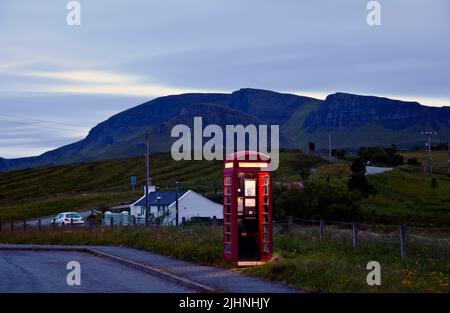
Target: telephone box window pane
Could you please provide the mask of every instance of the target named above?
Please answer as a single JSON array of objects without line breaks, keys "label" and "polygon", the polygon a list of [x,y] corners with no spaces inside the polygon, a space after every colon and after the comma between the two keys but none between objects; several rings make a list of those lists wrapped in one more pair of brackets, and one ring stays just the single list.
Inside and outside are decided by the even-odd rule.
[{"label": "telephone box window pane", "polygon": [[243,213],[243,198],[239,197],[238,199],[237,197],[238,207],[238,215],[242,215]]},{"label": "telephone box window pane", "polygon": [[225,177],[224,181],[224,185],[231,185],[231,177],[227,177],[229,176]]},{"label": "telephone box window pane", "polygon": [[269,241],[269,234],[268,233],[264,233],[264,241],[267,241],[265,242]]},{"label": "telephone box window pane", "polygon": [[231,217],[229,214],[226,218],[226,222],[229,223],[231,223]]},{"label": "telephone box window pane", "polygon": [[231,233],[231,225],[227,224],[226,227],[226,231],[227,233]]},{"label": "telephone box window pane", "polygon": [[249,198],[251,199],[245,199],[245,206],[248,207],[255,207],[256,205],[255,199]]},{"label": "telephone box window pane", "polygon": [[231,186],[226,186],[225,189],[225,195],[231,195]]},{"label": "telephone box window pane", "polygon": [[268,205],[268,198],[266,195],[264,198],[264,204],[267,205]]},{"label": "telephone box window pane", "polygon": [[264,186],[263,193],[264,195],[268,195],[268,186]]},{"label": "telephone box window pane", "polygon": [[226,236],[226,242],[231,242],[231,236],[232,235],[228,234]]},{"label": "telephone box window pane", "polygon": [[256,194],[256,180],[245,180],[245,196],[248,197],[254,197]]},{"label": "telephone box window pane", "polygon": [[264,233],[268,233],[269,231],[269,225],[264,225]]},{"label": "telephone box window pane", "polygon": [[269,244],[268,243],[264,243],[264,252],[269,252]]},{"label": "telephone box window pane", "polygon": [[227,204],[231,204],[231,197],[230,196],[226,196],[226,201],[225,199],[226,203]]},{"label": "telephone box window pane", "polygon": [[264,222],[267,223],[269,222],[269,216],[268,215],[264,215]]},{"label": "telephone box window pane", "polygon": [[231,243],[226,243],[225,245],[226,249],[226,253],[231,253]]},{"label": "telephone box window pane", "polygon": [[226,213],[230,214],[231,212],[231,205],[226,205]]},{"label": "telephone box window pane", "polygon": [[269,183],[269,177],[264,177],[264,185],[266,185],[266,187]]}]

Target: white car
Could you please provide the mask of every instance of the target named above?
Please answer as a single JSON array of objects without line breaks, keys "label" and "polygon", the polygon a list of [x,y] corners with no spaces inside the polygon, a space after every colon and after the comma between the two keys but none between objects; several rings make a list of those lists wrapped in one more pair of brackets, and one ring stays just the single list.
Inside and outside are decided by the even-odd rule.
[{"label": "white car", "polygon": [[79,213],[73,212],[65,212],[57,215],[52,221],[53,224],[53,222],[57,225],[84,225],[84,222],[82,217]]}]

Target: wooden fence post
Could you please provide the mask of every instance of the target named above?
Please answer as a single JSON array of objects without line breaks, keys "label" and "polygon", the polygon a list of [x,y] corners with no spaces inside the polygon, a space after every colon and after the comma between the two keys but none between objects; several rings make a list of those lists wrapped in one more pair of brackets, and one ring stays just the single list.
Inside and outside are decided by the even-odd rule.
[{"label": "wooden fence post", "polygon": [[110,227],[113,228],[114,226],[114,219],[112,216],[110,219]]},{"label": "wooden fence post", "polygon": [[23,223],[23,230],[26,231],[26,220],[24,220]]},{"label": "wooden fence post", "polygon": [[353,222],[352,227],[352,240],[353,248],[356,248],[357,242],[357,234],[358,232],[357,223]]},{"label": "wooden fence post", "polygon": [[12,220],[10,224],[11,231],[14,231],[14,223]]},{"label": "wooden fence post", "polygon": [[400,250],[401,258],[404,258],[406,255],[406,229],[405,225],[401,225],[400,228]]},{"label": "wooden fence post", "polygon": [[185,229],[186,219],[185,217],[182,217],[182,229],[184,230]]},{"label": "wooden fence post", "polygon": [[290,233],[292,229],[293,223],[293,216],[288,216],[287,219],[287,233]]},{"label": "wooden fence post", "polygon": [[41,219],[39,219],[38,222],[38,229],[41,230]]},{"label": "wooden fence post", "polygon": [[212,219],[213,227],[213,231],[214,233],[216,226],[216,221],[217,223],[216,218],[216,216],[213,216],[213,221]]},{"label": "wooden fence post", "polygon": [[324,234],[324,220],[322,219],[320,219],[320,240],[323,240]]}]

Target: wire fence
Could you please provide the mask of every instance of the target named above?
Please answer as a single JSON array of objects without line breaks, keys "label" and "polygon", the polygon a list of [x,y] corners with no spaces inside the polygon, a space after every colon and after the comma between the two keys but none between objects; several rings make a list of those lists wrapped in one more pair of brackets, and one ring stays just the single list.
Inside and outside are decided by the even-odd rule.
[{"label": "wire fence", "polygon": [[[316,241],[330,240],[348,243],[355,249],[362,243],[374,241],[381,244],[398,248],[399,254],[402,258],[406,257],[408,252],[422,249],[427,246],[450,252],[450,227],[437,227],[433,228],[398,225],[373,224],[317,219],[306,219],[289,216],[285,219],[273,221],[273,231],[275,236],[284,235],[299,236]],[[72,231],[80,229],[85,229],[128,227],[164,227],[168,225],[157,220],[146,221],[145,218],[130,215],[110,214],[98,214],[88,217],[83,225],[75,225],[73,221],[63,224],[58,224],[50,220],[37,220],[14,222],[7,224],[0,223],[0,232],[36,230],[41,231]],[[215,218],[192,218],[188,221],[184,217],[178,225],[181,231],[195,231],[199,227],[211,227],[213,231],[222,229],[223,220]],[[169,224],[175,226],[175,222]]]},{"label": "wire fence", "polygon": [[350,243],[355,248],[362,243],[372,241],[387,245],[397,246],[401,257],[406,257],[408,251],[420,249],[425,246],[432,246],[440,250],[450,252],[450,227],[439,227],[433,228],[398,225],[373,224],[317,219],[306,219],[289,217],[285,220],[279,220],[274,222],[274,230],[275,234],[285,234],[298,235],[316,240],[332,240]]}]

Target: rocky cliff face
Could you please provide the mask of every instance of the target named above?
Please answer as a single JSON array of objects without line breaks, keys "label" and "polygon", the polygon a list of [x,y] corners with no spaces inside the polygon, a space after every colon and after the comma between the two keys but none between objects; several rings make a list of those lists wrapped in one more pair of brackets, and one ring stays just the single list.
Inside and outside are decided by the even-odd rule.
[{"label": "rocky cliff face", "polygon": [[406,102],[371,96],[363,96],[341,93],[337,93],[332,95],[329,95],[317,111],[310,114],[305,121],[304,127],[309,131],[313,131],[320,128],[339,129],[354,129],[368,123],[375,123],[387,129],[400,131],[413,126],[429,127],[438,130],[442,124],[448,124],[450,117],[450,108],[435,108],[423,106],[416,102]]},{"label": "rocky cliff face", "polygon": [[117,114],[93,128],[85,139],[80,141],[45,153],[36,157],[16,159],[0,159],[0,171],[71,163],[142,155],[144,151],[144,130],[150,130],[151,152],[170,151],[171,144],[175,139],[170,137],[171,128],[177,124],[192,125],[194,116],[202,116],[204,127],[208,124],[216,124],[221,126],[241,124],[245,126],[249,124],[279,125],[281,131],[280,146],[286,148],[306,148],[309,141],[315,142],[318,149],[329,147],[327,129],[333,130],[333,148],[356,148],[364,146],[388,145],[394,143],[400,145],[416,145],[420,140],[420,130],[431,128],[440,132],[441,136],[450,136],[449,120],[450,114],[450,107],[439,108],[425,107],[416,102],[405,102],[384,98],[337,93],[327,97],[325,101],[294,95],[254,89],[242,89],[230,94],[185,94],[158,98]]}]

